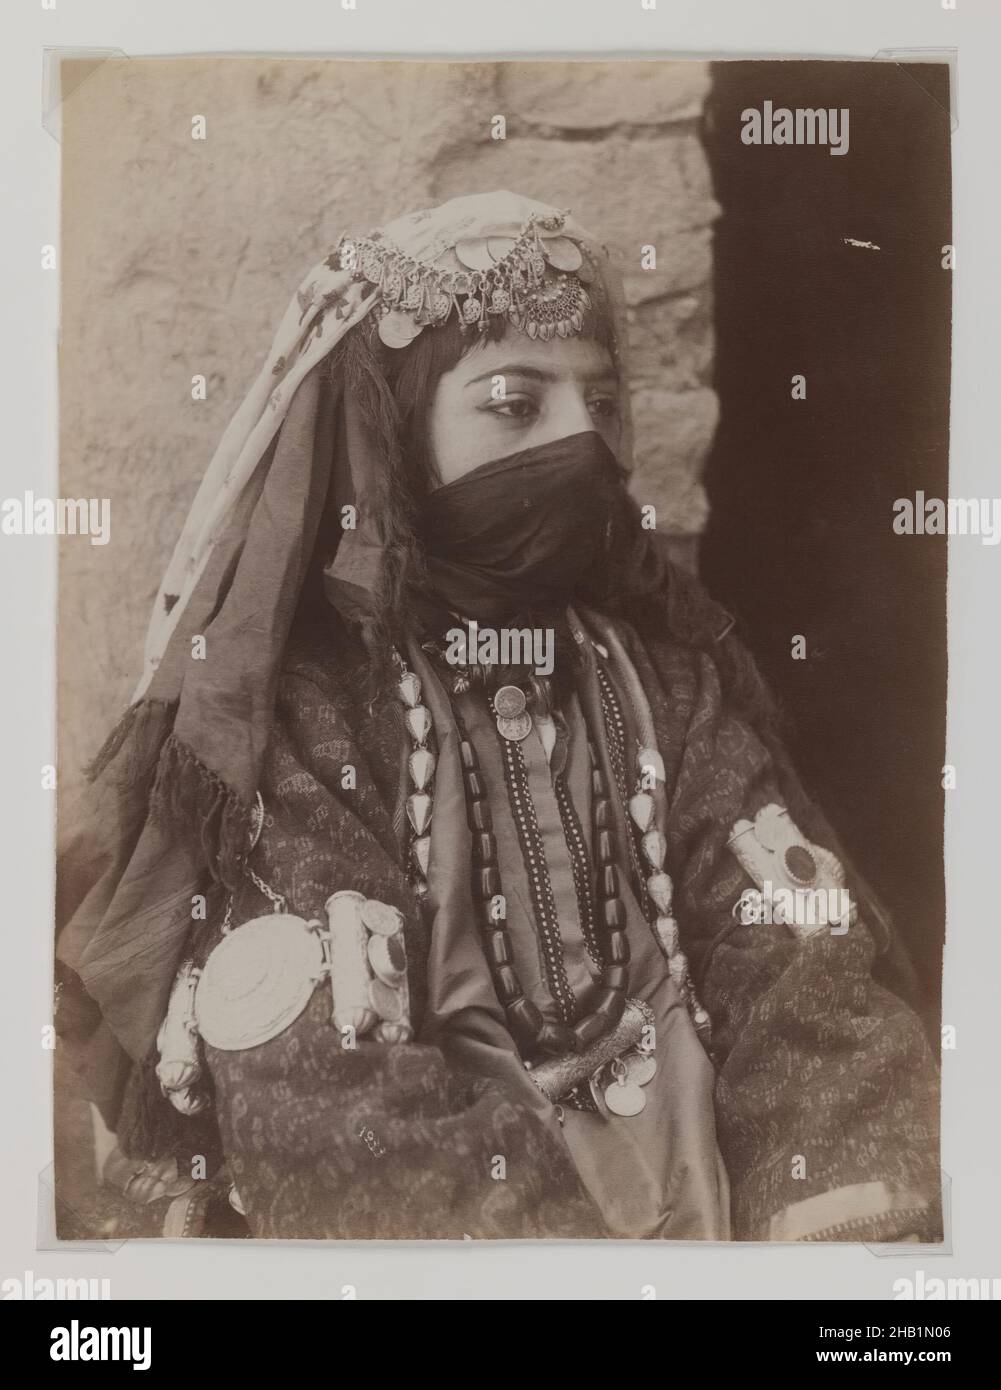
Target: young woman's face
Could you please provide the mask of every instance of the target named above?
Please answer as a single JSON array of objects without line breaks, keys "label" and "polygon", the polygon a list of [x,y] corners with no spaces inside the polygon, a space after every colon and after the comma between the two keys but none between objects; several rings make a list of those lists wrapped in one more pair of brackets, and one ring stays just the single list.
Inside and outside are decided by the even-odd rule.
[{"label": "young woman's face", "polygon": [[574,338],[539,341],[513,330],[498,341],[479,344],[439,380],[429,415],[430,445],[440,485],[450,483],[483,464],[524,449],[533,448],[581,431],[596,430],[615,453],[618,449],[620,429],[618,382],[608,350],[591,339]]}]

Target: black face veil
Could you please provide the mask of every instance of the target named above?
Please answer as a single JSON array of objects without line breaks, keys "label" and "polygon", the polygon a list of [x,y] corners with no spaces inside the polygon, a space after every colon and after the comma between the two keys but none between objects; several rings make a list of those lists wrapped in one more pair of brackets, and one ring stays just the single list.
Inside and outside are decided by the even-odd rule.
[{"label": "black face veil", "polygon": [[595,431],[585,431],[492,461],[432,493],[426,503],[420,527],[432,592],[450,610],[486,623],[497,623],[527,606],[559,606],[572,600],[588,570],[605,568],[613,513],[620,504],[622,488],[614,455]]}]

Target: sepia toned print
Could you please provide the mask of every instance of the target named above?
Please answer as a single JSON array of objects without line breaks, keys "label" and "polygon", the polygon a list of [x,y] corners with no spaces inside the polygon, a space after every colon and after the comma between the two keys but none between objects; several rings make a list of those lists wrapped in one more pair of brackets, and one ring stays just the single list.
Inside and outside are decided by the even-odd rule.
[{"label": "sepia toned print", "polygon": [[[107,431],[108,545],[63,541],[60,719],[69,795],[62,806],[57,1025],[65,1043],[55,1090],[61,1233],[303,1239],[617,1238],[716,1241],[941,1241],[937,1070],[904,935],[843,846],[853,827],[830,824],[788,754],[788,716],[761,677],[736,613],[698,578],[696,540],[707,510],[699,472],[714,435],[709,232],[717,211],[699,122],[714,76],[700,63],[388,64],[206,59],[108,63],[81,77],[66,105],[66,229],[81,231],[65,272],[63,485],[77,491]],[[83,176],[125,104],[169,134],[111,135],[122,176],[196,179],[211,234],[173,223],[170,201],[130,232],[126,202],[96,212]],[[826,90],[807,120],[767,102],[769,146],[803,140],[841,170],[857,150],[858,122]],[[149,317],[131,324],[143,364],[166,372],[125,405],[106,383],[86,392],[98,342],[129,379],[128,314],[102,286],[101,247],[118,235],[119,290]],[[263,297],[278,310],[270,342],[241,340]],[[179,275],[173,236],[185,237],[204,304]],[[246,191],[278,186],[283,155],[295,211]],[[257,206],[246,230],[213,181]],[[190,412],[216,411],[207,469],[189,459],[212,433]],[[745,160],[761,153],[736,121],[731,142]],[[306,145],[322,112],[332,154]],[[152,596],[142,662],[135,612]],[[243,393],[229,376],[232,351],[253,383]],[[789,370],[784,395],[802,401],[807,379]],[[747,566],[781,566],[747,539]],[[829,110],[831,149],[815,136]]]}]

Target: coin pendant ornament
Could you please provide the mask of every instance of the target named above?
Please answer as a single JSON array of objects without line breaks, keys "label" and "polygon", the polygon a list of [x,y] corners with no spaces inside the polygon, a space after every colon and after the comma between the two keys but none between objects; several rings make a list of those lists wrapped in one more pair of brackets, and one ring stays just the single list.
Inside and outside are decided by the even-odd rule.
[{"label": "coin pendant ornament", "polygon": [[494,709],[497,717],[513,718],[521,714],[526,708],[527,700],[524,692],[517,685],[504,685],[497,690],[493,698]]},{"label": "coin pendant ornament", "polygon": [[461,263],[471,269],[485,271],[493,267],[495,260],[489,248],[489,244],[486,238],[459,240],[455,246],[455,253]]},{"label": "coin pendant ornament", "polygon": [[288,913],[272,913],[253,919],[223,938],[210,954],[201,973],[195,997],[195,1014],[200,1034],[208,1045],[224,1051],[239,1050],[257,1046],[277,1036],[303,1012],[324,969],[324,952],[316,925]]},{"label": "coin pendant ornament", "polygon": [[604,1089],[604,1101],[609,1111],[617,1116],[630,1117],[641,1113],[646,1106],[647,1098],[642,1088],[651,1080],[656,1071],[656,1063],[652,1055],[633,1052],[610,1062],[612,1080]]},{"label": "coin pendant ornament", "polygon": [[558,237],[545,240],[544,247],[546,258],[552,266],[565,272],[573,272],[579,269],[583,260],[582,253],[575,243],[566,238]]},{"label": "coin pendant ornament", "polygon": [[605,1089],[604,1100],[610,1112],[618,1116],[629,1117],[640,1114],[646,1105],[646,1097],[640,1086],[629,1082],[626,1078],[614,1079]]},{"label": "coin pendant ornament", "polygon": [[651,1081],[657,1070],[657,1064],[655,1058],[648,1053],[633,1053],[624,1058],[627,1082],[641,1087],[646,1085]]},{"label": "coin pendant ornament", "polygon": [[406,346],[422,331],[411,315],[397,310],[384,315],[379,321],[378,332],[381,341],[389,347],[398,348]]},{"label": "coin pendant ornament", "polygon": [[521,688],[515,685],[504,685],[496,691],[493,698],[493,704],[498,732],[508,741],[523,741],[531,731],[533,726],[531,715],[527,711],[527,698]]},{"label": "coin pendant ornament", "polygon": [[402,935],[398,932],[395,936],[371,935],[367,944],[368,960],[376,977],[392,988],[396,988],[404,978],[406,969],[406,961]]},{"label": "coin pendant ornament", "polygon": [[393,906],[374,899],[366,899],[361,906],[360,911],[361,921],[370,933],[384,937],[391,937],[402,931],[404,923],[402,915],[398,909]]},{"label": "coin pendant ornament", "polygon": [[532,730],[532,718],[526,711],[520,715],[510,718],[498,717],[496,721],[498,731],[506,740],[522,742]]},{"label": "coin pendant ornament", "polygon": [[403,1001],[399,990],[384,980],[377,978],[369,984],[369,997],[374,1010],[381,1020],[391,1023],[398,1023],[403,1017],[404,1012]]}]

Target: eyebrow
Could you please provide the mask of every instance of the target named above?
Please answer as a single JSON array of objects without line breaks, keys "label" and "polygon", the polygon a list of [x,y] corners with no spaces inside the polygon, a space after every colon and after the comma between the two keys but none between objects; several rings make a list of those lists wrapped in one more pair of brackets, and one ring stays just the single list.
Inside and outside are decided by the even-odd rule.
[{"label": "eyebrow", "polygon": [[[467,389],[474,385],[497,376],[519,377],[540,382],[553,382],[562,379],[558,373],[527,365],[514,363],[496,367],[470,380],[463,389]],[[617,380],[614,368],[609,366],[579,375],[572,379],[586,383]]]}]

